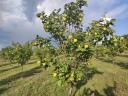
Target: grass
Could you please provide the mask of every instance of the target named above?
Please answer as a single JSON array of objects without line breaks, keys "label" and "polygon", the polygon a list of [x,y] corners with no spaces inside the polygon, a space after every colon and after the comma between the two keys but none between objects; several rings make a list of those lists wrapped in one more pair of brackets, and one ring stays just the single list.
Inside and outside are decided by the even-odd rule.
[{"label": "grass", "polygon": [[[45,70],[42,68],[37,64],[36,65],[36,60],[37,59],[33,58],[27,64],[23,66],[23,71],[22,68],[18,65],[10,64],[6,61],[2,59],[0,59],[0,96],[67,96],[68,89],[66,86],[62,87],[57,86],[56,81],[51,75],[52,71],[52,68]],[[97,59],[92,59],[89,66],[91,68],[96,68],[97,71],[99,71],[95,74],[93,76],[87,83],[88,84],[84,85],[77,91],[76,96],[84,96],[85,90],[91,93],[91,92],[96,94],[93,96],[114,96],[115,93],[115,96],[128,96],[128,69],[127,67],[128,63],[128,59],[127,55],[121,55],[116,57],[115,56],[116,63],[114,64],[113,65],[110,61]]]}]

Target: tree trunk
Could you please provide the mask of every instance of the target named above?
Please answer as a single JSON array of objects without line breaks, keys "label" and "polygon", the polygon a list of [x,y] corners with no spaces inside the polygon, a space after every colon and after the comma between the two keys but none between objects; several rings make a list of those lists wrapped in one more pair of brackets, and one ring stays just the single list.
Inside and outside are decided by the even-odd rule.
[{"label": "tree trunk", "polygon": [[23,65],[21,65],[22,69],[22,73],[23,71]]},{"label": "tree trunk", "polygon": [[115,64],[115,60],[113,56],[112,60],[112,64]]},{"label": "tree trunk", "polygon": [[112,63],[115,64],[114,60],[112,60]]},{"label": "tree trunk", "polygon": [[75,96],[75,92],[72,91],[74,91],[73,88],[74,90],[73,83],[70,83],[69,85],[68,96]]},{"label": "tree trunk", "polygon": [[72,93],[73,87],[70,87],[69,89],[68,96],[72,96]]}]

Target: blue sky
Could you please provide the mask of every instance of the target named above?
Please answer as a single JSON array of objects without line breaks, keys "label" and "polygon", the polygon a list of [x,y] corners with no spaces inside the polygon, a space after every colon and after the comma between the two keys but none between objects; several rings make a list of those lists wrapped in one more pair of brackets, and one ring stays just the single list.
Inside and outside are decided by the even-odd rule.
[{"label": "blue sky", "polygon": [[[36,19],[36,13],[41,12],[39,11],[44,11],[48,14],[50,14],[51,11],[56,8],[63,8],[63,5],[66,3],[73,1],[74,0],[0,0],[0,48],[7,46],[7,45],[11,44],[12,41],[19,42],[25,42],[25,41],[34,39],[36,34],[37,34],[41,35],[45,37],[49,36],[44,32],[41,22],[37,17]],[[84,25],[87,26],[92,20],[96,20],[100,19],[106,12],[106,16],[113,18],[116,18],[116,23],[114,28],[116,29],[116,34],[120,35],[124,34],[128,34],[128,0],[88,0],[88,6],[89,7],[85,8],[85,16]]]}]

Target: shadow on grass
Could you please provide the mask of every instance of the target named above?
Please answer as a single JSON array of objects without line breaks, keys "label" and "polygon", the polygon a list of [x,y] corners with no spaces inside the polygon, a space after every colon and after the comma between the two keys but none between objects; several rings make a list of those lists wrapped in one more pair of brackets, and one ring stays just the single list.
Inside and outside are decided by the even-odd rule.
[{"label": "shadow on grass", "polygon": [[83,86],[85,86],[86,83],[91,79],[92,79],[94,75],[98,74],[102,75],[104,73],[99,71],[95,68],[88,68],[87,71],[86,78],[87,79],[83,80],[78,81],[78,82],[76,86],[77,91],[76,89],[75,92],[73,94],[75,95],[79,89]]},{"label": "shadow on grass", "polygon": [[16,66],[14,67],[1,70],[0,69],[0,73],[3,72],[10,70],[15,69],[21,66]]},{"label": "shadow on grass", "polygon": [[[0,94],[1,94],[5,91],[9,89],[10,88],[12,87],[3,87],[5,88],[0,88]],[[1,96],[2,95],[0,95],[0,96]]]},{"label": "shadow on grass", "polygon": [[128,55],[126,54],[121,54],[120,56],[120,54],[117,56],[124,57],[128,58]]},{"label": "shadow on grass", "polygon": [[104,95],[99,92],[97,92],[99,91],[95,89],[93,90],[89,88],[85,88],[83,91],[82,95],[80,96],[116,96],[114,93],[114,92],[116,88],[115,84],[117,83],[115,82],[114,81],[114,86],[112,86],[106,85],[106,88],[103,89]]},{"label": "shadow on grass", "polygon": [[85,88],[83,91],[82,95],[80,96],[105,96],[101,94],[96,90],[97,89],[93,90],[89,88]]},{"label": "shadow on grass", "polygon": [[125,69],[128,69],[128,63],[120,62],[119,62],[115,64],[117,64],[117,65]]},{"label": "shadow on grass", "polygon": [[[115,60],[114,64],[120,66],[121,68],[128,69],[128,62],[123,63],[125,62],[116,62]],[[113,61],[108,59],[102,58],[97,58],[100,60],[104,62],[111,63],[112,65]]]},{"label": "shadow on grass", "polygon": [[0,67],[2,67],[10,65],[10,63],[3,63],[5,64],[1,64]]},{"label": "shadow on grass", "polygon": [[[0,64],[0,67],[8,66],[9,65],[13,65],[9,62],[5,62],[7,63]],[[31,60],[33,61],[30,61],[26,64],[32,64],[36,63],[36,60]]]},{"label": "shadow on grass", "polygon": [[[0,73],[3,72],[13,69],[15,69],[21,66],[19,65],[18,65],[14,67],[1,70],[0,69]],[[25,65],[32,64],[36,63],[36,61],[32,61],[30,62],[29,62]],[[7,64],[0,66],[0,67],[4,66],[11,65],[10,63],[8,64]]]},{"label": "shadow on grass", "polygon": [[104,94],[105,92],[106,96],[115,96],[114,92],[115,88],[116,87],[108,86],[107,84],[107,88],[104,89]]},{"label": "shadow on grass", "polygon": [[[5,79],[0,80],[0,94],[1,94],[5,91],[9,89],[10,88],[5,88],[4,86],[9,85],[10,82],[11,84],[11,82],[16,80],[20,78],[23,78],[28,77],[34,75],[36,74],[34,73],[40,73],[42,71],[40,66],[35,68],[34,68],[30,70],[23,72],[17,74],[9,77]],[[3,87],[2,87],[2,86],[3,86]]]},{"label": "shadow on grass", "polygon": [[79,81],[76,87],[78,88],[76,89],[79,89],[84,85],[86,84],[88,80],[92,79],[94,75],[99,74],[100,74],[100,75],[104,73],[99,71],[95,68],[88,68],[87,71],[88,69],[87,73],[88,72],[86,75],[86,79],[84,80]]}]

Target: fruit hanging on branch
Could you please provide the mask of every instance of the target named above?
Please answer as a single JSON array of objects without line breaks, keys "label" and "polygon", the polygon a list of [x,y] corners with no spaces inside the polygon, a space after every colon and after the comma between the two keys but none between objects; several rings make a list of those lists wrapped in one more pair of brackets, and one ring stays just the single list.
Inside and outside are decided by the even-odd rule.
[{"label": "fruit hanging on branch", "polygon": [[52,50],[51,52],[52,48],[51,50],[51,44],[49,39],[41,37],[42,36],[37,35],[35,40],[34,40],[31,42],[34,47],[35,45],[34,51],[34,55],[38,58],[37,63],[38,64],[41,66],[43,66],[45,69],[50,66],[51,62],[51,54]]}]

